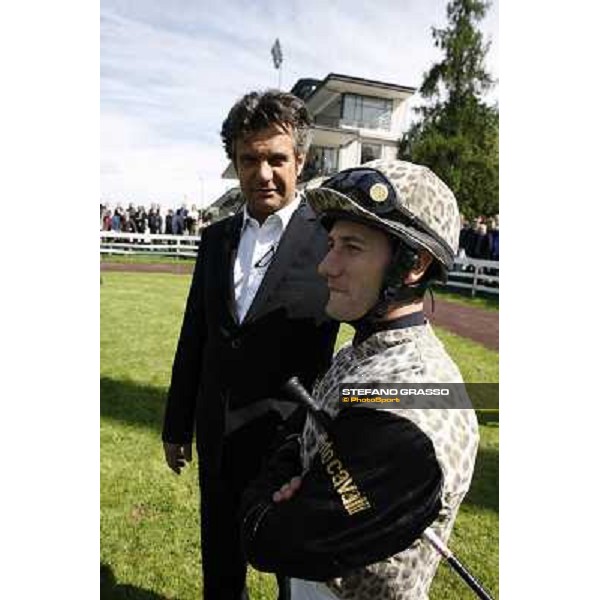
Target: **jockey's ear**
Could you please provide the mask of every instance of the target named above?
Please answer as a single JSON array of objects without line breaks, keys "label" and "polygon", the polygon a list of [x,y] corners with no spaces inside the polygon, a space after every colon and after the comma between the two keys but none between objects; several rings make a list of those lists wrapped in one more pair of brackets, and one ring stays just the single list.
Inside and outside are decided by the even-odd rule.
[{"label": "jockey's ear", "polygon": [[418,282],[427,270],[431,263],[433,259],[430,253],[424,250],[419,250],[418,256],[418,260],[414,268],[409,271],[404,278],[404,284],[412,284]]}]

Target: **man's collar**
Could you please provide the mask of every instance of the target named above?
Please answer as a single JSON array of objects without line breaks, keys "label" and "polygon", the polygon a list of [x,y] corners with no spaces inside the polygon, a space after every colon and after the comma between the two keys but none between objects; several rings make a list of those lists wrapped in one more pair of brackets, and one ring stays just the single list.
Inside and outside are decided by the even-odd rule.
[{"label": "man's collar", "polygon": [[[272,216],[277,216],[281,221],[283,230],[285,230],[293,214],[298,207],[302,199],[301,194],[296,190],[294,199],[291,202],[266,218],[268,219]],[[246,227],[249,220],[255,220],[249,213],[247,209],[247,204],[244,204],[243,213],[243,220],[242,231]]]},{"label": "man's collar", "polygon": [[352,342],[355,347],[375,333],[382,331],[402,329],[421,326],[426,323],[425,315],[422,309],[421,310],[403,315],[390,320],[386,320],[374,321],[362,318],[352,323],[355,328],[355,335]]}]

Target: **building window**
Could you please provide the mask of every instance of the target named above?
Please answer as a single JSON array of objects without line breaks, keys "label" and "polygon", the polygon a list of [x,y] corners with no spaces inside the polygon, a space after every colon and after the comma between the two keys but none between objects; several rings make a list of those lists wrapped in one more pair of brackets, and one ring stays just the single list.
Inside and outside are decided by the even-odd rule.
[{"label": "building window", "polygon": [[343,113],[342,124],[364,128],[390,130],[391,126],[392,100],[351,94],[345,94],[343,100]]},{"label": "building window", "polygon": [[312,146],[309,151],[305,165],[302,179],[307,180],[314,177],[328,175],[338,171],[338,149],[333,147],[328,147]]},{"label": "building window", "polygon": [[360,164],[371,161],[371,160],[380,159],[382,156],[382,145],[378,144],[366,143],[362,143],[361,148],[361,157]]}]

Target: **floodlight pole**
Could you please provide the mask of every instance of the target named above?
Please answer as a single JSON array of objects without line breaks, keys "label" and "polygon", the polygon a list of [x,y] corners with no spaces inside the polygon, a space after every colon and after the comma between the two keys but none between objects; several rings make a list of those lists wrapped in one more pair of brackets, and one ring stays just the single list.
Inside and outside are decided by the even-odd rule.
[{"label": "floodlight pole", "polygon": [[278,76],[278,89],[281,90],[281,77],[282,79],[281,67],[283,60],[283,56],[280,42],[277,37],[271,49],[271,53],[273,60],[274,67],[279,71]]}]

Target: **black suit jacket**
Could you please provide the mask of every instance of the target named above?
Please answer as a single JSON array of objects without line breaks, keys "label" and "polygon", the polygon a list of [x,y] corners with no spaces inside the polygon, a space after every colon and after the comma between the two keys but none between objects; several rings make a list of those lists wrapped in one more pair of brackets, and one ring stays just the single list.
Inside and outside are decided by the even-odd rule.
[{"label": "black suit jacket", "polygon": [[[327,284],[317,273],[317,265],[327,251],[327,234],[304,199],[291,218],[272,261],[243,323],[237,321],[233,287],[233,266],[243,220],[241,213],[210,226],[203,231],[173,368],[163,427],[163,441],[175,443],[191,443],[195,426],[201,466],[211,472],[219,472],[222,467],[224,440],[235,440],[249,470],[258,469],[260,459],[266,453],[286,410],[277,410],[285,406],[277,400],[281,387],[291,376],[297,375],[309,390],[317,375],[328,368],[339,326],[325,316],[324,309],[328,296]],[[241,473],[241,478],[252,477],[257,473]]]}]

